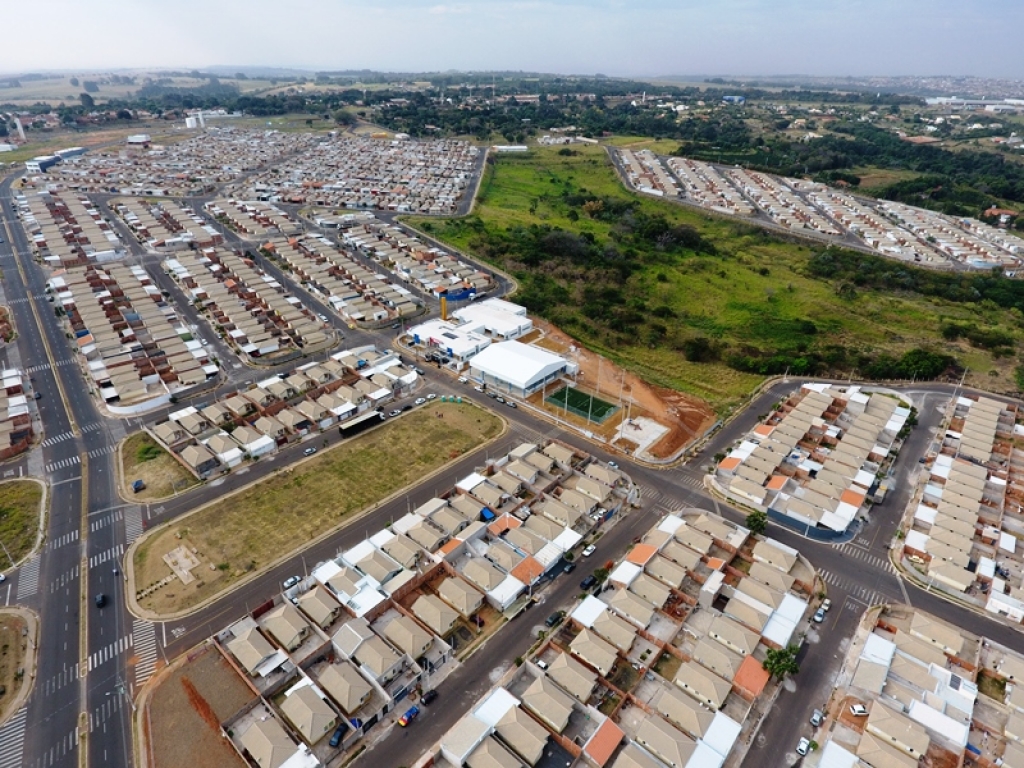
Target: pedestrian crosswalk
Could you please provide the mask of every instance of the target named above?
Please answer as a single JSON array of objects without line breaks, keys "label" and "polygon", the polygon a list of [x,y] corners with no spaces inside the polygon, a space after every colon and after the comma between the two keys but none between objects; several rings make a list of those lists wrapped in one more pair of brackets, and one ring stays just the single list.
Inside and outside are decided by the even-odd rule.
[{"label": "pedestrian crosswalk", "polygon": [[78,665],[77,663],[72,666],[65,666],[60,673],[46,680],[42,686],[42,692],[44,696],[48,696],[58,691],[64,687],[74,682],[78,679]]},{"label": "pedestrian crosswalk", "polygon": [[44,447],[49,447],[70,439],[74,439],[74,434],[71,432],[66,432],[48,438],[42,441],[41,446]]},{"label": "pedestrian crosswalk", "polygon": [[89,569],[107,562],[114,560],[116,565],[117,559],[123,554],[124,548],[122,544],[92,556],[89,559]]},{"label": "pedestrian crosswalk", "polygon": [[705,490],[704,482],[702,476],[689,475],[685,474],[679,474],[673,479],[679,484],[698,490]]},{"label": "pedestrian crosswalk", "polygon": [[132,633],[106,646],[90,655],[88,661],[88,671],[90,672],[128,650],[132,645]]},{"label": "pedestrian crosswalk", "polygon": [[144,529],[141,516],[141,508],[137,506],[131,506],[126,509],[124,514],[126,543],[130,544],[142,534]]},{"label": "pedestrian crosswalk", "polygon": [[89,458],[96,459],[114,453],[117,447],[116,445],[106,445],[104,447],[88,451]]},{"label": "pedestrian crosswalk", "polygon": [[79,531],[76,529],[51,540],[47,545],[47,549],[55,549],[78,541],[79,537]]},{"label": "pedestrian crosswalk", "polygon": [[896,570],[888,558],[879,555],[873,554],[870,551],[851,543],[834,545],[833,548],[846,556],[852,557],[867,563],[877,569],[883,570],[894,574]]},{"label": "pedestrian crosswalk", "polygon": [[21,567],[18,576],[18,584],[16,596],[19,601],[35,595],[38,590],[38,586],[40,565],[40,559],[38,556],[33,558]]},{"label": "pedestrian crosswalk", "polygon": [[90,532],[95,532],[106,526],[117,522],[123,519],[122,509],[117,509],[90,522]]},{"label": "pedestrian crosswalk", "polygon": [[153,675],[158,657],[158,651],[154,624],[134,618],[133,623],[133,635],[136,660],[135,669],[135,678],[137,687],[142,685]]},{"label": "pedestrian crosswalk", "polygon": [[49,592],[51,593],[69,586],[74,581],[78,578],[80,571],[80,567],[77,563],[68,571],[62,574],[51,582],[49,588]]},{"label": "pedestrian crosswalk", "polygon": [[78,455],[47,464],[45,470],[48,474],[58,470],[78,465],[82,462]]},{"label": "pedestrian crosswalk", "polygon": [[27,717],[27,707],[22,707],[9,722],[0,728],[0,768],[21,768],[24,745],[24,739]]},{"label": "pedestrian crosswalk", "polygon": [[101,430],[103,427],[102,423],[95,422],[87,424],[81,426],[82,432],[92,432]]},{"label": "pedestrian crosswalk", "polygon": [[[48,363],[40,364],[26,368],[25,371],[27,374],[31,374],[51,369],[53,367]],[[70,358],[66,359],[58,360],[54,364],[59,367],[73,364],[74,360]]]},{"label": "pedestrian crosswalk", "polygon": [[878,591],[868,589],[852,580],[843,578],[825,569],[818,569],[822,579],[828,584],[844,591],[860,601],[868,605],[897,602],[899,599]]}]

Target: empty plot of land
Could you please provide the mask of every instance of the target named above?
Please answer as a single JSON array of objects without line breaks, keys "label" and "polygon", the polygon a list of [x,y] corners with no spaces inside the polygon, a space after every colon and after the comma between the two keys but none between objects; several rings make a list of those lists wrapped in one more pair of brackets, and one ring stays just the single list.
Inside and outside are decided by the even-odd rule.
[{"label": "empty plot of land", "polygon": [[600,423],[617,410],[617,406],[602,400],[581,390],[567,386],[547,397],[547,401],[561,408],[565,408],[576,415],[594,422]]},{"label": "empty plot of land", "polygon": [[198,658],[173,671],[155,690],[149,705],[148,734],[155,768],[221,768],[245,765],[232,747],[220,734],[219,724],[229,718],[254,696],[217,650],[209,650]]},{"label": "empty plot of land", "polygon": [[122,476],[129,491],[135,481],[142,480],[146,488],[136,493],[131,493],[132,498],[141,501],[150,501],[166,498],[198,484],[198,480],[173,457],[156,443],[148,434],[141,432],[128,437],[122,445]]},{"label": "empty plot of land", "polygon": [[0,696],[0,723],[8,715],[10,706],[15,702],[20,687],[24,682],[24,675],[18,672],[23,669],[27,651],[26,623],[25,619],[13,612],[0,612],[0,688],[3,692]]},{"label": "empty plot of land", "polygon": [[42,496],[42,487],[34,481],[13,481],[0,483],[0,539],[6,547],[6,552],[0,552],[0,571],[7,569],[31,551],[35,541],[39,525],[40,503]]},{"label": "empty plot of land", "polygon": [[[230,587],[247,573],[262,568],[345,522],[345,518],[428,474],[499,433],[501,420],[474,405],[445,403],[413,411],[366,434],[205,507],[145,537],[132,559],[140,606],[162,615],[185,610]],[[186,586],[178,578],[153,590],[153,586],[172,574],[162,556],[183,545],[195,554],[201,565],[191,573],[197,578]],[[336,433],[331,432],[328,440],[337,440]]]}]

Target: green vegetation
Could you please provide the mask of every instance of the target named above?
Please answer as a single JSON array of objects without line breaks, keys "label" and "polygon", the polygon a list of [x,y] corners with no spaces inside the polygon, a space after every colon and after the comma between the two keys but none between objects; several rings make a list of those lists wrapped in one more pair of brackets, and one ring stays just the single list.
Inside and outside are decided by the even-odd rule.
[{"label": "green vegetation", "polygon": [[548,402],[560,408],[564,408],[576,415],[599,424],[604,422],[606,418],[617,410],[617,406],[570,386],[565,386],[546,398]]},{"label": "green vegetation", "polygon": [[[540,148],[527,155],[502,155],[488,165],[475,212],[467,218],[445,220],[410,218],[409,223],[512,274],[521,286],[516,299],[587,345],[656,384],[689,392],[707,400],[721,412],[736,404],[767,375],[784,373],[917,379],[956,376],[964,365],[986,377],[978,382],[988,389],[1016,390],[1006,339],[1017,345],[1023,336],[1024,283],[990,275],[945,275],[870,256],[788,242],[757,228],[628,192],[618,180],[603,148],[580,146],[569,156],[554,148]],[[966,329],[954,337],[941,329],[950,325]]]},{"label": "green vegetation", "polygon": [[196,550],[202,565],[193,572],[198,580],[185,587],[178,582],[153,592],[139,601],[143,607],[163,615],[187,609],[226,589],[250,572],[263,568],[281,556],[346,523],[349,516],[372,505],[410,483],[420,481],[434,471],[500,432],[501,419],[472,405],[438,404],[418,409],[267,478],[231,496],[178,519],[173,524],[146,535],[134,555],[135,582],[142,591],[170,574],[162,557],[182,544]]},{"label": "green vegetation", "polygon": [[799,671],[799,666],[796,662],[796,656],[799,649],[794,644],[781,649],[770,649],[766,651],[765,659],[762,663],[763,668],[772,676],[781,681],[787,675],[796,675]]},{"label": "green vegetation", "polygon": [[37,482],[22,480],[0,483],[0,541],[5,549],[0,548],[0,571],[6,570],[30,552],[35,542],[40,520],[40,504],[42,496],[42,488]]},{"label": "green vegetation", "polygon": [[[195,486],[199,483],[195,476],[165,450],[146,432],[139,432],[127,437],[122,446],[122,460],[121,475],[127,488],[124,495],[129,495],[133,501],[152,501],[169,497]],[[139,479],[146,486],[137,492],[131,489],[132,484]]]},{"label": "green vegetation", "polygon": [[745,525],[754,535],[763,535],[767,529],[768,517],[766,512],[756,510],[747,515]]},{"label": "green vegetation", "polygon": [[1006,681],[990,674],[983,670],[979,675],[978,680],[978,688],[981,693],[1001,703],[1005,702],[1006,685]]}]

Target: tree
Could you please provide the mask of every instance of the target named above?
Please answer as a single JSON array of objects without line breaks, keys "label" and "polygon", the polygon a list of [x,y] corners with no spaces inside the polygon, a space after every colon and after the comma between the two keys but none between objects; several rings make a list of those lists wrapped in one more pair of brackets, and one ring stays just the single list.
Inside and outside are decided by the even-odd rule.
[{"label": "tree", "polygon": [[796,656],[799,649],[794,644],[782,649],[767,649],[765,660],[762,663],[764,670],[777,679],[781,680],[787,675],[796,675],[799,671],[799,666],[796,662]]},{"label": "tree", "polygon": [[337,124],[341,126],[348,127],[353,125],[357,122],[356,118],[352,113],[343,109],[335,112],[334,115],[334,119]]},{"label": "tree", "polygon": [[89,93],[82,92],[79,97],[81,103],[84,108],[90,109],[95,107],[95,103],[94,99]]},{"label": "tree", "polygon": [[768,517],[765,511],[753,511],[746,517],[746,527],[753,533],[757,535],[764,534],[767,528]]},{"label": "tree", "polygon": [[76,77],[71,77],[69,81],[70,85],[74,87],[79,87],[80,83],[79,79]]}]

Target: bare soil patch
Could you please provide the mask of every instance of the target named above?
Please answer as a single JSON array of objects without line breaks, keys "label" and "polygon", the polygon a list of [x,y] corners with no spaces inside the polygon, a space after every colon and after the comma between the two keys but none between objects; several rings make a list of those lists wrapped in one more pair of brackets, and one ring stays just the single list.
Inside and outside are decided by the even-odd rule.
[{"label": "bare soil patch", "polygon": [[0,721],[4,720],[9,713],[8,709],[16,700],[20,688],[24,683],[24,664],[27,657],[26,621],[19,615],[0,611],[0,691]]},{"label": "bare soil patch", "polygon": [[122,476],[127,491],[131,492],[132,483],[137,480],[142,480],[146,485],[145,489],[137,493],[131,493],[131,499],[141,501],[149,501],[166,498],[196,485],[200,482],[153,439],[146,432],[139,432],[126,438],[121,448],[122,466]]},{"label": "bare soil patch", "polygon": [[255,696],[216,650],[210,649],[194,660],[171,672],[153,693],[150,703],[149,735],[155,768],[227,768],[245,765],[228,741],[220,734],[219,725],[233,715]]}]

